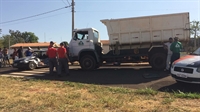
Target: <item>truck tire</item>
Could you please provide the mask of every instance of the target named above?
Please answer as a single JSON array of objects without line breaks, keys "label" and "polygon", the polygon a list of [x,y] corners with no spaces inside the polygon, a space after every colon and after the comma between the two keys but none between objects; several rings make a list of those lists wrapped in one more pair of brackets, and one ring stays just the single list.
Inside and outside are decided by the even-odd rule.
[{"label": "truck tire", "polygon": [[29,62],[28,67],[29,70],[32,70],[36,68],[36,64],[33,62]]},{"label": "truck tire", "polygon": [[82,57],[80,61],[81,68],[84,70],[94,70],[96,67],[96,62],[93,56],[87,55],[86,55]]},{"label": "truck tire", "polygon": [[152,55],[150,61],[151,62],[149,62],[153,69],[160,70],[164,69],[166,66],[166,55],[163,53],[156,53]]}]

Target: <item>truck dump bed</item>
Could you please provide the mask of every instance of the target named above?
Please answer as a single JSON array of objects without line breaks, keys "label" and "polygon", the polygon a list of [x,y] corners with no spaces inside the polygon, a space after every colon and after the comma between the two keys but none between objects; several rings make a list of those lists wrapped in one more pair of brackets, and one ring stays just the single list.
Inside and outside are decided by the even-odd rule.
[{"label": "truck dump bed", "polygon": [[125,45],[129,44],[130,45],[139,44],[162,43],[168,41],[169,37],[178,37],[181,42],[189,40],[190,36],[189,27],[190,29],[189,17],[189,13],[178,13],[176,14],[170,14],[160,15],[141,17],[128,18],[116,19],[109,19],[101,20],[101,22],[105,24],[107,28],[109,39],[109,43],[111,46],[116,44],[116,42],[121,45],[125,44]]}]

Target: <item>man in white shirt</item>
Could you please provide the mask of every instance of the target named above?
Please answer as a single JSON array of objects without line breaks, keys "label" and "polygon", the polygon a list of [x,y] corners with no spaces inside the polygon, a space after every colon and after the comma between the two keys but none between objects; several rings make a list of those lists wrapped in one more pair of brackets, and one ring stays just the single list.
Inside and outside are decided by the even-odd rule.
[{"label": "man in white shirt", "polygon": [[170,47],[173,41],[173,38],[171,37],[170,36],[169,40],[170,41],[164,44],[164,50],[165,48],[168,52],[167,53],[166,68],[165,71],[169,71],[170,69],[170,64],[171,60],[172,52],[170,49]]}]

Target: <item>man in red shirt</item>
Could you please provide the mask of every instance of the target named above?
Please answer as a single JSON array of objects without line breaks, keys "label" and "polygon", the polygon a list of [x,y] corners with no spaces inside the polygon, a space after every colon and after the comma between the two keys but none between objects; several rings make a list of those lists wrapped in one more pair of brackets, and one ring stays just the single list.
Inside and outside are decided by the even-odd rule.
[{"label": "man in red shirt", "polygon": [[68,66],[69,59],[67,55],[67,51],[64,46],[64,43],[60,43],[60,46],[57,51],[58,53],[58,63],[59,61],[58,70],[58,75],[61,75],[61,72],[63,68],[64,68],[66,75],[69,75],[69,64]]},{"label": "man in red shirt", "polygon": [[57,72],[58,68],[57,55],[57,50],[53,47],[54,43],[54,41],[53,43],[51,40],[50,45],[48,48],[47,53],[49,60],[49,71],[50,73],[48,74],[53,75],[53,70],[55,66]]}]

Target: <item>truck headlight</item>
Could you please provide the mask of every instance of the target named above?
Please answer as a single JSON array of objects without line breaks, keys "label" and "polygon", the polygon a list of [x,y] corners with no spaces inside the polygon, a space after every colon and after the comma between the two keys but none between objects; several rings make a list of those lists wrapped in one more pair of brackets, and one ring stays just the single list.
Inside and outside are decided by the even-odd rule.
[{"label": "truck headlight", "polygon": [[197,69],[197,73],[198,71],[200,74],[200,67],[198,67]]}]

